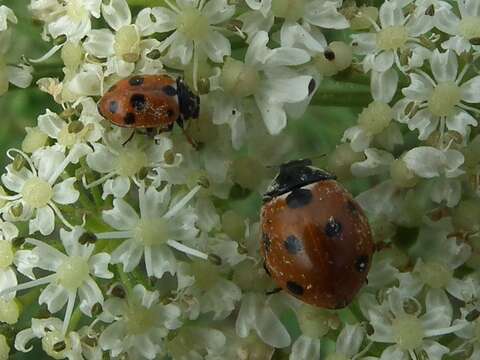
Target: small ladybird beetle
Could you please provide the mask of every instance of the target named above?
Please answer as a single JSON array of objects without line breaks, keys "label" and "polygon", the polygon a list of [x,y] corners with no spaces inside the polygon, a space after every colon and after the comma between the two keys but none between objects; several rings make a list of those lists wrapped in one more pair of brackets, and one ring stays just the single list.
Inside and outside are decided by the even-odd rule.
[{"label": "small ladybird beetle", "polygon": [[175,122],[183,129],[186,120],[199,118],[200,99],[186,85],[181,78],[174,79],[166,74],[161,75],[136,75],[119,81],[111,87],[101,98],[98,106],[100,114],[114,124],[121,127],[151,129],[157,128],[161,131],[171,131]]},{"label": "small ladybird beetle", "polygon": [[348,305],[365,282],[370,267],[374,246],[367,218],[350,193],[337,182],[335,176],[323,170],[313,167],[311,160],[296,160],[281,165],[278,174],[264,195],[264,203],[261,213],[261,228],[262,232],[261,251],[264,258],[264,268],[268,275],[284,290],[303,301],[315,306],[331,309],[343,308]]}]

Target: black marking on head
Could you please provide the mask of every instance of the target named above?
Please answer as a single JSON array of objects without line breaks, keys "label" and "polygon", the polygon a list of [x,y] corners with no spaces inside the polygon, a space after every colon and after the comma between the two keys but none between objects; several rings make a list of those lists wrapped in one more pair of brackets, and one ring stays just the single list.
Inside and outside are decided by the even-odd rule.
[{"label": "black marking on head", "polygon": [[263,267],[267,275],[271,277],[271,273],[270,273],[269,269],[268,269],[265,261],[263,261]]},{"label": "black marking on head", "polygon": [[177,94],[179,105],[180,113],[185,121],[192,118],[195,119],[199,117],[200,105],[200,100],[199,96],[195,95],[187,86],[181,78],[177,78]]},{"label": "black marking on head", "polygon": [[117,87],[117,85],[115,84],[109,88],[107,92],[113,92]]},{"label": "black marking on head", "polygon": [[369,256],[367,255],[362,255],[358,257],[355,262],[355,268],[358,272],[362,273],[366,271],[368,267],[369,261]]},{"label": "black marking on head", "polygon": [[169,85],[162,87],[163,92],[168,96],[175,96],[177,94],[177,90],[173,87]]},{"label": "black marking on head", "polygon": [[327,48],[326,50],[325,48],[324,54],[325,58],[330,61],[336,60],[335,59],[335,54],[331,49]]},{"label": "black marking on head", "polygon": [[128,81],[131,86],[138,86],[143,84],[144,80],[145,79],[141,76],[132,76]]},{"label": "black marking on head", "polygon": [[304,291],[303,287],[297,283],[292,281],[287,281],[286,285],[288,290],[292,293],[299,296],[303,295]]},{"label": "black marking on head", "polygon": [[302,247],[302,242],[295,236],[290,234],[284,242],[284,246],[289,253],[293,255],[295,255],[302,250],[303,246]]},{"label": "black marking on head", "polygon": [[269,234],[263,233],[262,236],[263,243],[265,251],[265,252],[269,252],[271,243],[271,241],[268,235]]},{"label": "black marking on head", "polygon": [[313,197],[312,192],[308,189],[301,188],[299,189],[295,189],[287,196],[286,201],[288,207],[293,209],[298,208],[304,207],[310,203]]},{"label": "black marking on head", "polygon": [[312,78],[309,83],[308,86],[308,95],[310,95],[314,92],[316,85],[316,81]]},{"label": "black marking on head", "polygon": [[135,114],[130,112],[129,112],[125,115],[124,119],[124,123],[128,125],[134,124],[135,122]]},{"label": "black marking on head", "polygon": [[142,94],[133,94],[130,99],[130,103],[136,112],[140,112],[144,110],[146,106],[146,99],[144,95]]},{"label": "black marking on head", "polygon": [[273,198],[315,182],[326,180],[333,180],[337,178],[335,176],[321,169],[313,167],[311,161],[307,158],[302,160],[296,160],[280,165],[280,171],[271,184],[264,195],[263,202],[268,202]]},{"label": "black marking on head", "polygon": [[109,106],[109,111],[112,113],[116,113],[118,109],[118,102],[114,100],[112,101],[110,101]]},{"label": "black marking on head", "polygon": [[333,237],[337,236],[341,233],[342,229],[342,227],[341,223],[337,222],[333,216],[331,216],[328,220],[328,221],[325,227],[325,234],[329,237]]}]

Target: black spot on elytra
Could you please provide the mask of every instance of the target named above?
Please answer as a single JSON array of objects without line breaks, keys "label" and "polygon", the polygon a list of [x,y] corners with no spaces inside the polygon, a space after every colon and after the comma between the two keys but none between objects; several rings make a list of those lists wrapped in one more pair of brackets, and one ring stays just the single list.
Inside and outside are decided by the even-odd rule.
[{"label": "black spot on elytra", "polygon": [[316,85],[316,83],[314,79],[311,79],[308,85],[308,94],[310,95],[314,92]]},{"label": "black spot on elytra", "polygon": [[140,76],[132,76],[128,81],[131,86],[138,86],[143,84],[144,80],[144,78]]},{"label": "black spot on elytra", "polygon": [[309,189],[305,189],[301,188],[300,189],[296,189],[292,190],[290,194],[287,196],[286,201],[288,207],[291,208],[300,208],[305,206],[309,204],[311,201],[313,197],[312,193]]},{"label": "black spot on elytra", "polygon": [[111,86],[108,90],[107,92],[113,92],[117,87],[116,83],[115,85]]},{"label": "black spot on elytra", "polygon": [[271,241],[269,237],[266,233],[263,233],[262,236],[263,243],[265,251],[266,252],[268,252],[270,249]]},{"label": "black spot on elytra", "polygon": [[116,113],[118,110],[118,102],[116,101],[111,101],[109,104],[109,111],[112,113]]},{"label": "black spot on elytra", "polygon": [[177,94],[177,90],[173,87],[169,85],[165,86],[162,89],[165,94],[169,96],[175,96]]},{"label": "black spot on elytra", "polygon": [[324,52],[324,55],[327,60],[332,61],[335,59],[335,54],[332,50],[327,48]]},{"label": "black spot on elytra", "polygon": [[284,246],[289,253],[293,255],[294,255],[301,251],[302,249],[302,244],[300,240],[295,236],[290,234],[284,242]]},{"label": "black spot on elytra", "polygon": [[130,112],[126,114],[124,118],[124,123],[128,125],[136,123],[135,122],[135,114]]},{"label": "black spot on elytra", "polygon": [[358,257],[355,262],[355,268],[358,272],[362,273],[365,272],[368,266],[369,262],[369,257],[366,255],[362,255]]},{"label": "black spot on elytra", "polygon": [[303,295],[304,291],[303,287],[297,283],[292,281],[287,281],[286,285],[288,290],[292,293],[296,295]]},{"label": "black spot on elytra", "polygon": [[339,222],[338,223],[332,215],[325,226],[325,234],[329,237],[334,237],[340,234],[341,230],[342,230],[342,226]]},{"label": "black spot on elytra", "polygon": [[136,112],[139,112],[144,110],[146,106],[146,99],[144,95],[142,94],[133,94],[130,99],[130,103]]},{"label": "black spot on elytra", "polygon": [[172,117],[174,115],[174,111],[173,110],[169,108],[168,110],[167,108],[167,113],[168,117]]}]

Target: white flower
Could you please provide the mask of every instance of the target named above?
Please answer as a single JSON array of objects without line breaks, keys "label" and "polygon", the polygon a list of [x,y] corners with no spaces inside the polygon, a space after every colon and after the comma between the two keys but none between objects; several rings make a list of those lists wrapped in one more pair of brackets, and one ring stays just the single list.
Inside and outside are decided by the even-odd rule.
[{"label": "white flower", "polygon": [[[31,158],[20,151],[13,149],[9,151],[9,156],[13,159],[12,154],[17,154],[29,167],[23,166],[17,170],[13,164],[7,166],[7,173],[2,176],[2,181],[7,188],[17,194],[2,197],[10,201],[4,209],[7,218],[14,220],[29,220],[29,234],[39,231],[42,235],[47,235],[53,232],[55,223],[55,214],[68,228],[74,228],[63,216],[57,205],[68,205],[76,202],[80,194],[74,187],[75,177],[69,177],[62,181],[57,181],[70,163],[77,163],[81,157],[91,149],[80,144],[73,147],[66,156],[60,151],[50,148],[38,150]],[[15,207],[20,207],[21,215],[14,215],[10,210]]]},{"label": "white flower", "polygon": [[353,151],[358,152],[363,151],[369,147],[371,142],[375,139],[388,139],[385,142],[387,150],[393,150],[394,146],[403,143],[403,139],[400,130],[392,121],[394,117],[393,109],[388,104],[392,99],[396,92],[398,80],[398,74],[394,69],[390,69],[385,72],[379,73],[372,70],[371,84],[373,97],[374,101],[360,113],[358,121],[359,125],[347,129],[343,135],[342,142],[349,140]]},{"label": "white flower", "polygon": [[[283,18],[284,22],[280,31],[283,36],[292,30],[295,24],[300,23],[330,29],[344,29],[349,27],[349,23],[346,19],[338,10],[342,5],[342,0],[325,1],[323,0],[278,0],[260,1],[248,0],[247,5],[254,11],[243,15],[239,18],[246,23],[242,29],[250,36],[254,36],[254,30],[259,31],[269,31],[274,22],[274,17]],[[258,26],[263,23],[271,25],[269,26]]]},{"label": "white flower", "polygon": [[277,314],[273,310],[269,303],[272,298],[264,294],[248,292],[243,295],[236,323],[236,329],[237,335],[244,338],[248,336],[251,330],[255,330],[259,337],[267,344],[273,347],[283,348],[289,345],[291,341],[289,333],[279,319]]},{"label": "white flower", "polygon": [[153,39],[141,39],[147,35],[151,35],[155,31],[153,25],[152,20],[148,17],[152,15],[151,9],[145,9],[140,12],[134,24],[131,23],[132,17],[128,3],[124,0],[113,0],[102,4],[102,14],[106,22],[114,31],[107,29],[94,29],[89,32],[83,46],[87,53],[100,58],[107,58],[105,75],[116,74],[122,77],[130,75],[134,70],[136,61],[139,60],[140,56],[154,47],[158,47],[159,42]]},{"label": "white flower", "polygon": [[192,62],[193,57],[193,75],[194,89],[197,90],[197,81],[200,52],[204,54],[213,62],[222,63],[225,56],[231,55],[231,48],[230,41],[219,31],[222,24],[235,14],[235,6],[228,4],[226,0],[212,0],[208,1],[192,0],[177,0],[175,5],[167,1],[169,8],[161,7],[152,8],[144,19],[150,16],[155,19],[153,27],[154,31],[163,33],[174,31],[160,44],[159,51],[167,50],[167,58],[179,61],[184,66]]},{"label": "white flower", "polygon": [[377,304],[374,295],[364,296],[360,304],[362,311],[372,326],[375,332],[368,337],[375,342],[393,344],[384,350],[381,359],[404,360],[409,354],[412,358],[416,358],[415,351],[425,351],[430,359],[441,359],[443,355],[449,352],[448,348],[429,338],[452,333],[464,327],[462,324],[452,326],[453,314],[452,306],[444,292],[436,290],[430,290],[426,297],[426,308],[422,312],[422,306],[418,300],[411,296],[402,295],[401,289],[393,288],[389,292],[385,300],[381,305]]},{"label": "white flower", "polygon": [[465,74],[471,65],[467,64],[460,73],[457,57],[453,51],[440,52],[436,49],[429,60],[434,79],[424,72],[418,69],[410,74],[410,86],[401,90],[406,98],[399,101],[395,106],[397,120],[403,123],[407,123],[410,130],[419,129],[419,140],[425,140],[437,129],[440,133],[440,146],[445,146],[443,136],[446,129],[457,132],[466,138],[471,126],[476,126],[478,122],[469,112],[476,114],[480,111],[465,103],[480,103],[480,76],[475,77],[462,84]]},{"label": "white flower", "polygon": [[472,251],[469,245],[462,243],[458,243],[455,237],[450,236],[455,231],[450,218],[445,218],[431,224],[428,224],[421,228],[414,251],[420,255],[412,272],[401,273],[397,275],[401,283],[400,287],[403,292],[408,295],[415,296],[421,291],[424,286],[435,289],[440,289],[461,300],[467,302],[473,300],[475,293],[475,285],[472,279],[463,280],[454,276],[454,271],[461,266],[470,258]]},{"label": "white flower", "polygon": [[383,173],[389,169],[391,164],[394,159],[393,155],[388,152],[382,150],[371,148],[369,148],[364,151],[366,158],[364,161],[358,162],[351,165],[351,171],[355,176],[362,177],[370,176]]},{"label": "white flower", "polygon": [[[94,151],[86,156],[86,160],[89,167],[93,170],[102,174],[102,177],[88,184],[85,177],[83,179],[84,186],[88,189],[103,183],[103,197],[104,199],[111,194],[118,198],[124,197],[130,189],[131,181],[137,182],[140,181],[139,177],[146,176],[149,169],[154,167],[158,168],[178,166],[181,160],[181,155],[172,153],[173,142],[166,136],[161,134],[154,142],[148,141],[142,136],[138,135],[125,144],[125,135],[129,136],[127,132],[117,128],[104,134],[103,139],[103,143],[94,143],[93,146]],[[147,171],[143,175],[139,173]]]},{"label": "white flower", "polygon": [[191,284],[185,283],[185,288],[179,287],[180,297],[187,297],[191,299],[192,297],[196,298],[199,304],[201,313],[213,312],[213,320],[218,320],[225,319],[235,308],[236,303],[241,299],[241,291],[237,285],[225,277],[217,266],[202,260],[198,260],[191,263],[180,263],[178,266],[179,277],[189,277],[195,281]]},{"label": "white flower", "polygon": [[464,171],[458,168],[464,163],[464,157],[462,153],[457,150],[447,150],[443,151],[433,147],[425,146],[421,146],[411,149],[403,156],[403,160],[408,168],[414,172],[418,176],[425,178],[431,178],[443,175],[448,178],[456,177],[464,173]]},{"label": "white flower", "polygon": [[[347,324],[340,333],[337,338],[335,352],[331,353],[330,352],[326,359],[348,359],[357,358],[357,354],[359,353],[365,334],[363,329],[360,324],[352,325]],[[313,339],[305,335],[301,335],[294,343],[288,360],[303,360],[320,359],[320,339]]]},{"label": "white flower", "polygon": [[110,351],[111,357],[116,357],[125,351],[131,359],[153,359],[164,350],[164,341],[169,331],[180,327],[181,323],[179,319],[181,313],[179,308],[173,304],[163,305],[159,303],[159,295],[157,291],[147,291],[144,286],[139,284],[135,286],[126,299],[112,298],[107,300],[104,305],[103,321],[111,322],[102,333],[99,339],[99,343],[102,349]]},{"label": "white flower", "polygon": [[147,275],[161,278],[166,271],[173,275],[177,269],[177,260],[171,248],[208,260],[208,255],[188,247],[181,242],[192,243],[198,232],[195,224],[197,217],[190,207],[185,207],[201,187],[197,186],[182,198],[176,196],[172,198],[170,185],[166,185],[161,191],[157,191],[152,185],[147,190],[142,184],[139,189],[139,200],[140,216],[125,200],[116,198],[113,202],[113,209],[104,211],[103,216],[105,222],[117,231],[96,234],[99,239],[126,239],[112,252],[112,263],[122,263],[125,272],[132,272],[144,257]]},{"label": "white flower", "polygon": [[472,49],[472,47],[476,53],[480,48],[475,42],[480,38],[480,9],[476,0],[464,0],[455,2],[458,6],[460,17],[457,16],[457,12],[453,11],[450,7],[443,7],[436,11],[436,26],[442,31],[452,36],[441,45],[445,49],[452,49],[459,55]]},{"label": "white flower", "polygon": [[67,149],[78,143],[89,142],[93,143],[97,141],[101,138],[103,129],[99,122],[102,118],[98,113],[96,105],[91,98],[84,98],[80,103],[82,107],[82,111],[78,120],[72,121],[67,123],[56,114],[47,109],[45,114],[38,116],[38,125],[39,129],[49,136],[57,141],[54,146],[63,152]]},{"label": "white flower", "polygon": [[25,239],[27,244],[35,245],[29,256],[30,268],[38,268],[52,272],[50,275],[15,286],[0,291],[0,295],[4,296],[12,292],[31,288],[40,285],[49,284],[41,293],[38,300],[40,304],[46,303],[50,313],[56,313],[66,306],[63,327],[63,334],[66,334],[74,308],[77,294],[80,300],[79,307],[84,314],[91,316],[92,307],[96,304],[103,305],[103,293],[93,278],[111,279],[113,275],[108,269],[108,264],[110,260],[110,255],[104,252],[93,255],[95,248],[93,244],[82,245],[80,241],[82,236],[88,236],[82,228],[76,227],[70,232],[61,229],[59,234],[66,254],[44,242],[30,238]]},{"label": "white flower", "polygon": [[[29,86],[32,80],[33,67],[22,62],[15,64],[8,64],[6,58],[9,52],[11,44],[11,31],[9,29],[5,31],[0,31],[0,95],[3,95],[8,89],[10,83],[20,88],[25,88]],[[0,22],[1,20],[1,12],[0,14]]]},{"label": "white flower", "polygon": [[[417,51],[421,53],[425,50],[415,44],[418,42],[417,38],[430,30],[433,26],[431,18],[423,13],[421,16],[405,16],[402,7],[398,1],[386,1],[380,7],[379,14],[380,26],[373,22],[375,33],[370,33],[356,34],[352,35],[352,45],[356,53],[365,56],[363,60],[363,67],[365,72],[372,70],[379,72],[384,72],[391,68],[395,63],[399,69],[404,71],[404,67],[400,61],[400,55],[405,49],[409,49],[414,53]],[[412,55],[412,60],[415,56],[416,55]]]},{"label": "white flower", "polygon": [[[211,89],[215,90],[210,95],[214,108],[212,121],[216,124],[228,123],[232,131],[232,142],[235,148],[239,148],[242,144],[247,130],[244,118],[251,114],[256,115],[257,108],[270,134],[277,135],[287,124],[285,105],[301,102],[309,96],[309,85],[312,80],[312,76],[299,75],[287,67],[306,63],[311,58],[305,50],[283,47],[270,50],[267,46],[269,39],[267,32],[258,32],[252,40],[245,55],[245,63],[231,58],[227,59],[221,73],[219,72],[211,81]],[[255,102],[251,100],[252,95]]]},{"label": "white flower", "polygon": [[[226,338],[222,332],[213,328],[194,326],[183,326],[178,331],[177,335],[172,340],[168,341],[167,346],[169,352],[173,359],[180,359],[189,360],[206,358],[204,359],[212,360],[211,356],[221,356],[225,350]],[[201,356],[207,353],[206,357]]]},{"label": "white flower", "polygon": [[17,23],[17,19],[14,13],[11,9],[4,5],[0,5],[0,32],[5,31],[6,31],[8,26],[8,22],[14,23],[15,24]]}]

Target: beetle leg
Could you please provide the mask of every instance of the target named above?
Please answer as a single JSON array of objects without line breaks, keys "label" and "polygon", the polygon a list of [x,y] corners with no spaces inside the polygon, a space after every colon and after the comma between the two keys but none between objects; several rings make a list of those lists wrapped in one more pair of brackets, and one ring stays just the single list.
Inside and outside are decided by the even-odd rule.
[{"label": "beetle leg", "polygon": [[278,287],[276,288],[275,288],[271,290],[266,292],[266,295],[272,295],[277,293],[283,290],[282,288]]},{"label": "beetle leg", "polygon": [[200,147],[198,143],[189,135],[185,129],[185,125],[184,120],[182,116],[179,116],[179,117],[176,121],[179,126],[182,130],[183,133],[187,140],[192,146],[194,149],[198,151]]},{"label": "beetle leg", "polygon": [[122,143],[122,146],[124,146],[133,139],[133,137],[135,133],[136,132],[134,128],[133,128],[131,133],[127,139]]}]

